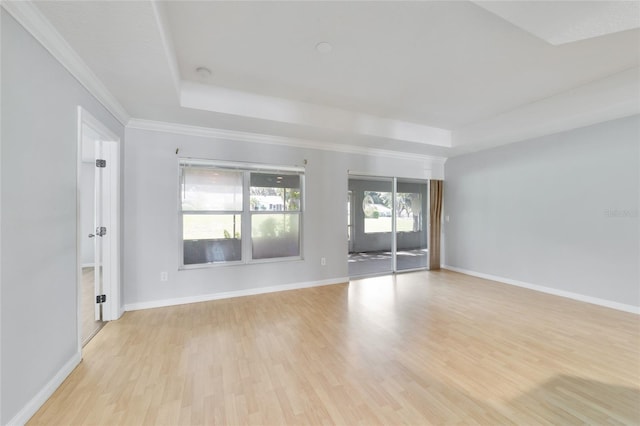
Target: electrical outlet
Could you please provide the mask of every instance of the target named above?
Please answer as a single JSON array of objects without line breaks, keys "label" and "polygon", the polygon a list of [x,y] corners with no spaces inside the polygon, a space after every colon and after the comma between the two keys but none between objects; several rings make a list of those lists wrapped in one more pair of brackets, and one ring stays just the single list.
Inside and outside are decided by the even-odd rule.
[{"label": "electrical outlet", "polygon": [[321,257],[320,261],[321,265],[322,266],[326,266],[326,259],[325,257]]},{"label": "electrical outlet", "polygon": [[446,215],[445,218],[445,222],[449,222],[450,220],[450,219],[449,215]]},{"label": "electrical outlet", "polygon": [[160,281],[164,282],[168,281],[168,273],[165,271],[164,271],[160,273]]}]

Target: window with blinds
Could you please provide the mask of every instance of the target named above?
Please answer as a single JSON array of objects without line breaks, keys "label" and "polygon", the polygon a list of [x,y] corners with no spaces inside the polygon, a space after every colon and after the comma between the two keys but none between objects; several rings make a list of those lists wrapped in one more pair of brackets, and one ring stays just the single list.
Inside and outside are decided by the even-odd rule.
[{"label": "window with blinds", "polygon": [[182,266],[245,263],[250,262],[301,258],[304,169],[216,162],[197,160],[180,160],[180,212],[182,259]]}]

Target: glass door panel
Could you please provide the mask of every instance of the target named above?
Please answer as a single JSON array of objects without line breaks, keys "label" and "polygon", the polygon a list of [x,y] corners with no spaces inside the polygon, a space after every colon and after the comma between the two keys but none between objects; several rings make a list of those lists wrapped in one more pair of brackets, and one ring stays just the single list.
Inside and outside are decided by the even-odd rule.
[{"label": "glass door panel", "polygon": [[392,240],[393,230],[393,180],[389,178],[370,177],[350,175],[348,185],[350,195],[349,204],[352,215],[348,222],[349,244],[349,276],[358,276],[388,273],[393,271]]},{"label": "glass door panel", "polygon": [[428,266],[427,227],[427,202],[428,198],[427,191],[428,186],[426,181],[418,181],[397,179],[395,219],[396,223],[396,271],[425,268]]}]

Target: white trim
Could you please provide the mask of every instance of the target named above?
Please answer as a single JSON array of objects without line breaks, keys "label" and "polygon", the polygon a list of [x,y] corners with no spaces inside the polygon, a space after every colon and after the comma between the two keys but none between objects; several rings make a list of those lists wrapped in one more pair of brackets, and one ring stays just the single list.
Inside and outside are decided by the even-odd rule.
[{"label": "white trim", "polygon": [[379,173],[371,172],[360,172],[355,170],[347,169],[348,179],[353,178],[358,180],[375,181],[380,181],[382,180],[387,181],[391,184],[393,177],[388,176],[384,176]]},{"label": "white trim", "polygon": [[179,157],[179,167],[200,166],[211,167],[234,170],[255,172],[262,171],[302,173],[306,170],[304,166],[291,166],[267,164],[250,162],[240,162],[221,160],[215,160],[198,158],[184,157]]},{"label": "white trim", "polygon": [[456,155],[465,154],[515,142],[540,137],[634,115],[640,113],[640,102],[638,102],[638,76],[640,68],[636,66],[578,86],[535,101],[521,105],[491,117],[468,124],[453,131],[452,137]]},{"label": "white trim", "polygon": [[81,113],[82,122],[92,129],[100,136],[102,140],[120,141],[120,137],[112,131],[85,109],[79,106],[79,111],[83,111]]},{"label": "white trim", "polygon": [[232,298],[270,293],[284,291],[338,284],[349,283],[349,277],[341,277],[332,279],[288,284],[264,287],[240,290],[185,297],[178,298],[157,300],[153,301],[128,304],[124,306],[124,311],[131,311],[171,306],[185,304]]},{"label": "white trim", "polygon": [[82,358],[80,353],[76,352],[62,367],[48,383],[44,385],[40,391],[6,424],[9,426],[21,426],[28,422],[31,417],[37,412],[71,373],[80,362]]},{"label": "white trim", "polygon": [[244,117],[248,117],[283,123],[325,128],[343,133],[364,135],[428,145],[451,148],[451,130],[429,126],[422,124],[366,114],[323,105],[297,101],[291,99],[264,95],[218,86],[188,81],[181,81],[180,106],[190,108]]},{"label": "white trim", "polygon": [[110,257],[110,270],[105,271],[105,278],[112,277],[106,281],[112,285],[108,288],[103,289],[108,296],[107,302],[103,306],[103,320],[114,320],[120,318],[123,312],[121,304],[120,287],[120,205],[120,157],[119,152],[121,139],[83,107],[77,106],[77,159],[76,182],[76,211],[77,227],[76,238],[77,310],[77,342],[78,352],[82,352],[82,301],[81,297],[82,285],[82,269],[86,264],[82,264],[81,253],[81,229],[80,212],[81,194],[80,181],[82,164],[83,134],[85,126],[93,130],[104,145],[104,151],[109,167],[103,170],[112,175],[113,179],[107,179],[109,202],[108,200],[109,215],[104,219],[109,219],[107,237],[109,241],[105,255]]},{"label": "white trim", "polygon": [[524,282],[512,279],[473,271],[447,265],[443,265],[442,268],[452,271],[489,280],[511,285],[558,296],[601,306],[640,315],[640,307],[621,303],[571,292]]},{"label": "white trim", "polygon": [[[2,352],[3,354],[2,346],[1,331],[0,334],[0,379],[2,378]],[[2,385],[0,380],[0,424],[2,421],[2,400],[3,402],[2,393]],[[2,111],[2,102],[0,102],[0,142],[2,138],[2,119],[3,115],[1,109]],[[0,272],[0,308],[2,305],[2,290],[1,280],[2,275]],[[0,223],[2,223],[2,198],[0,195]],[[3,81],[1,76],[2,72],[2,56],[0,53],[0,82]],[[2,143],[0,143],[0,165],[2,163],[1,159],[2,155]],[[2,32],[2,20],[0,15],[0,39]],[[0,84],[0,99],[2,99],[2,84]],[[0,259],[3,259],[1,252],[1,247],[0,250]],[[0,229],[0,241],[2,241],[1,236],[2,233]],[[0,271],[2,267],[2,262],[0,260]],[[0,180],[0,188],[2,187],[1,184],[1,177]]]},{"label": "white trim", "polygon": [[103,205],[104,209],[102,219],[107,228],[107,233],[103,239],[104,244],[103,261],[108,267],[103,269],[103,291],[107,296],[107,301],[103,304],[102,321],[117,320],[120,309],[120,251],[121,247],[120,240],[120,159],[119,151],[120,147],[119,139],[115,140],[102,140],[102,154],[107,163],[106,168],[102,169],[103,177]]},{"label": "white trim", "polygon": [[[2,332],[0,332],[0,423],[2,423],[2,375]],[[0,102],[0,164],[2,164],[2,127],[2,102]],[[0,311],[2,310],[1,305],[2,307],[2,273],[0,273]],[[0,82],[4,81],[2,78],[2,56],[0,53]],[[2,198],[0,195],[0,223],[2,223]],[[2,16],[0,16],[0,39],[2,39]],[[2,84],[0,84],[0,99],[2,99]],[[2,254],[2,250],[0,247],[0,259],[3,259]],[[0,189],[2,186],[2,178],[0,178]],[[0,241],[2,241],[1,236],[2,232],[0,229]],[[0,269],[2,269],[2,262],[0,262]],[[1,4],[2,0],[0,0]]]},{"label": "white trim", "polygon": [[192,136],[255,143],[286,146],[363,155],[367,155],[406,160],[420,160],[440,165],[444,165],[447,159],[446,157],[431,156],[427,155],[349,145],[321,142],[285,137],[229,130],[218,129],[140,119],[133,118],[127,123],[127,128]]},{"label": "white trim", "polygon": [[81,184],[83,140],[83,118],[87,118],[83,115],[84,109],[78,105],[77,110],[77,118],[76,169],[76,282],[76,309],[77,339],[77,351],[81,354],[82,346],[82,298],[81,294],[82,290],[82,241],[81,237],[82,233],[81,218]]},{"label": "white trim", "polygon": [[80,84],[86,88],[121,124],[125,125],[130,117],[128,113],[115,97],[109,92],[107,88],[46,18],[31,1],[1,1],[1,6],[17,20],[36,40],[78,80]]}]

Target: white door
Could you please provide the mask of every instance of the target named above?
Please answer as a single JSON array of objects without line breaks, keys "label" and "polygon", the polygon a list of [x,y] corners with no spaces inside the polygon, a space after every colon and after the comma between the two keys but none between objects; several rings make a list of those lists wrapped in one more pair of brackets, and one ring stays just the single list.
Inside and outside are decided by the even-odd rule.
[{"label": "white door", "polygon": [[79,350],[100,328],[102,322],[117,319],[121,314],[120,307],[119,222],[120,200],[119,138],[84,109],[78,106],[78,286],[78,342]]},{"label": "white door", "polygon": [[104,263],[103,256],[103,249],[106,238],[106,227],[104,221],[104,208],[105,204],[103,194],[103,180],[106,181],[103,164],[107,163],[102,158],[102,142],[95,139],[94,144],[95,159],[94,178],[95,185],[94,192],[95,196],[94,203],[94,230],[92,234],[94,241],[94,262],[95,266],[94,271],[94,275],[95,321],[102,321],[102,306],[106,299],[106,295],[103,290]]},{"label": "white door", "polygon": [[95,319],[107,321],[119,318],[119,312],[117,300],[119,293],[119,256],[118,252],[119,220],[119,193],[118,142],[112,141],[96,140],[95,145],[96,160],[95,177],[95,265],[95,294],[96,298]]}]

